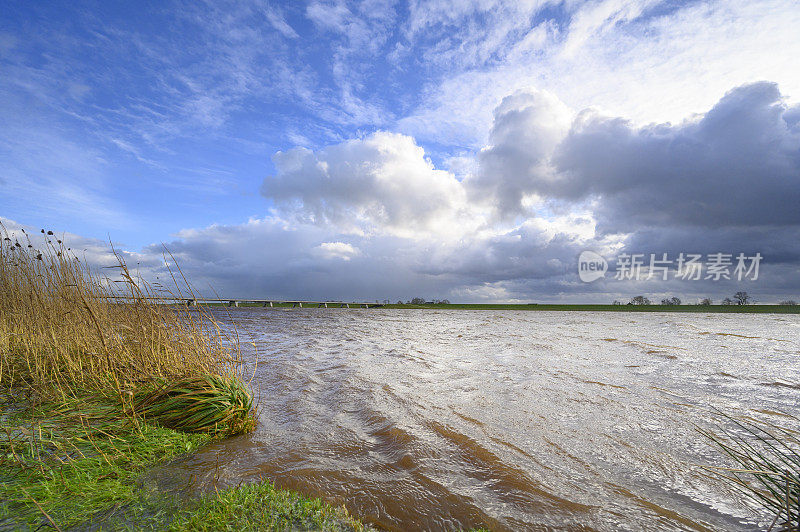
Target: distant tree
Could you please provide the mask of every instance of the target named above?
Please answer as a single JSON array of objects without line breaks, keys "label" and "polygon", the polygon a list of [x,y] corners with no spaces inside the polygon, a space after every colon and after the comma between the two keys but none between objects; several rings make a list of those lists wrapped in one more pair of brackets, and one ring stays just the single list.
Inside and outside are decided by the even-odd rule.
[{"label": "distant tree", "polygon": [[705,298],[700,301],[699,305],[705,306],[709,306],[712,305],[712,300],[709,298]]},{"label": "distant tree", "polygon": [[796,301],[792,300],[786,300],[779,303],[782,305],[792,306],[796,306],[798,304]]},{"label": "distant tree", "polygon": [[613,305],[622,305],[622,303],[618,300],[614,300],[612,304]]},{"label": "distant tree", "polygon": [[681,304],[681,300],[677,297],[673,297],[669,298],[666,298],[661,300],[661,305],[679,305]]},{"label": "distant tree", "polygon": [[443,299],[439,302],[442,304],[449,305],[450,303],[451,302],[447,299]]},{"label": "distant tree", "polygon": [[733,298],[737,305],[747,305],[750,300],[749,295],[744,291],[739,291],[734,294]]},{"label": "distant tree", "polygon": [[410,304],[418,305],[425,304],[426,300],[424,298],[414,297],[410,302]]},{"label": "distant tree", "polygon": [[397,303],[397,305],[401,305],[404,303],[400,300],[398,300]]},{"label": "distant tree", "polygon": [[733,305],[734,303],[734,301],[730,298],[726,297],[722,302],[722,305]]},{"label": "distant tree", "polygon": [[631,304],[636,305],[649,305],[652,303],[651,302],[647,297],[639,295],[640,296],[636,296],[631,299]]}]

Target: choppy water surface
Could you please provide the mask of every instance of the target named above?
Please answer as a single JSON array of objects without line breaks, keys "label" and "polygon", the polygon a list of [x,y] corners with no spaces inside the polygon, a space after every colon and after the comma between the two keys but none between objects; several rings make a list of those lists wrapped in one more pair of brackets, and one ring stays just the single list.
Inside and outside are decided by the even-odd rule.
[{"label": "choppy water surface", "polygon": [[759,526],[732,493],[702,475],[694,463],[720,463],[718,454],[693,428],[706,422],[709,407],[793,425],[782,413],[800,415],[800,316],[657,313],[299,309],[285,310],[239,309],[232,313],[249,361],[258,363],[253,385],[260,389],[259,426],[254,434],[214,444],[195,456],[169,466],[169,477],[198,489],[270,478],[279,486],[322,497],[371,523],[393,530],[451,530],[484,525],[497,530],[573,529],[622,530],[754,530]]}]

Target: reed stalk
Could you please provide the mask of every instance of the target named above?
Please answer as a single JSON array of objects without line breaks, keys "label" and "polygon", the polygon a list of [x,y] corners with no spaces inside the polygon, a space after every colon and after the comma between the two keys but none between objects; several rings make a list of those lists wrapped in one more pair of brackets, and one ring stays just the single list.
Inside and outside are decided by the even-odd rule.
[{"label": "reed stalk", "polygon": [[[119,405],[118,411],[137,416],[137,403],[153,419],[169,419],[174,427],[181,425],[167,415],[170,408],[182,408],[186,412],[187,401],[197,400],[206,414],[211,407],[222,409],[209,417],[215,421],[202,426],[218,432],[223,422],[229,425],[224,432],[252,427],[252,396],[237,374],[241,365],[237,338],[226,334],[210,312],[202,308],[188,308],[170,303],[193,292],[180,271],[168,270],[175,283],[172,289],[157,288],[132,274],[121,255],[114,250],[115,263],[104,269],[115,278],[103,275],[79,258],[50,231],[32,236],[22,230],[11,232],[0,224],[0,386],[12,391],[23,391],[48,401],[67,401],[91,395]],[[183,402],[176,401],[174,391],[193,387],[196,393],[181,396]],[[156,409],[155,405],[164,401],[172,406]],[[202,382],[208,385],[197,392],[197,384]],[[218,392],[217,401],[208,399]],[[208,383],[225,384],[212,387]]]},{"label": "reed stalk", "polygon": [[768,530],[792,531],[800,532],[800,438],[795,430],[752,418],[736,417],[717,412],[720,422],[717,430],[697,429],[733,462],[734,467],[705,467],[709,472],[774,518]]}]

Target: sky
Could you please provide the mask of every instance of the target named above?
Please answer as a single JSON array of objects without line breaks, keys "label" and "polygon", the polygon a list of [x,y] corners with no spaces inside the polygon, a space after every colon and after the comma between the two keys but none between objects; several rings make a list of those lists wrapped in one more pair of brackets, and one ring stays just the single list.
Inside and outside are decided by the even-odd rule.
[{"label": "sky", "polygon": [[[201,293],[234,297],[350,300],[447,299],[460,302],[609,302],[643,294],[656,301],[675,295],[690,303],[709,296],[716,302],[742,289],[764,303],[800,298],[800,6],[795,0],[676,1],[672,0],[517,1],[471,0],[269,2],[265,0],[194,2],[0,2],[0,219],[9,232],[53,230],[95,264],[108,264],[110,242],[150,280],[165,275],[163,252],[167,248]],[[578,257],[588,249],[608,261],[605,275],[588,283],[581,280]],[[700,279],[683,277],[680,259],[700,254]],[[648,266],[655,257],[671,264],[665,276]],[[644,264],[642,275],[631,275],[630,256]],[[727,277],[714,275],[712,260],[726,264]],[[759,271],[736,272],[738,256]]]}]

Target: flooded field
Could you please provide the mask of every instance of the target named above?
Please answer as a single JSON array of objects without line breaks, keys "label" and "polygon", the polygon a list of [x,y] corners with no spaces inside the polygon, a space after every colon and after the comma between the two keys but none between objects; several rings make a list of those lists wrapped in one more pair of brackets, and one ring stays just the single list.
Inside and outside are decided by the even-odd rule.
[{"label": "flooded field", "polygon": [[284,310],[238,309],[222,319],[236,322],[260,402],[259,423],[254,434],[221,442],[153,474],[153,479],[172,488],[196,490],[269,478],[281,487],[296,489],[344,506],[367,522],[389,530],[458,530],[484,525],[494,530],[758,530],[759,526],[737,496],[703,474],[696,464],[721,464],[719,454],[694,428],[708,425],[710,408],[799,427],[787,414],[800,415],[800,316],[651,313],[301,309]]}]

